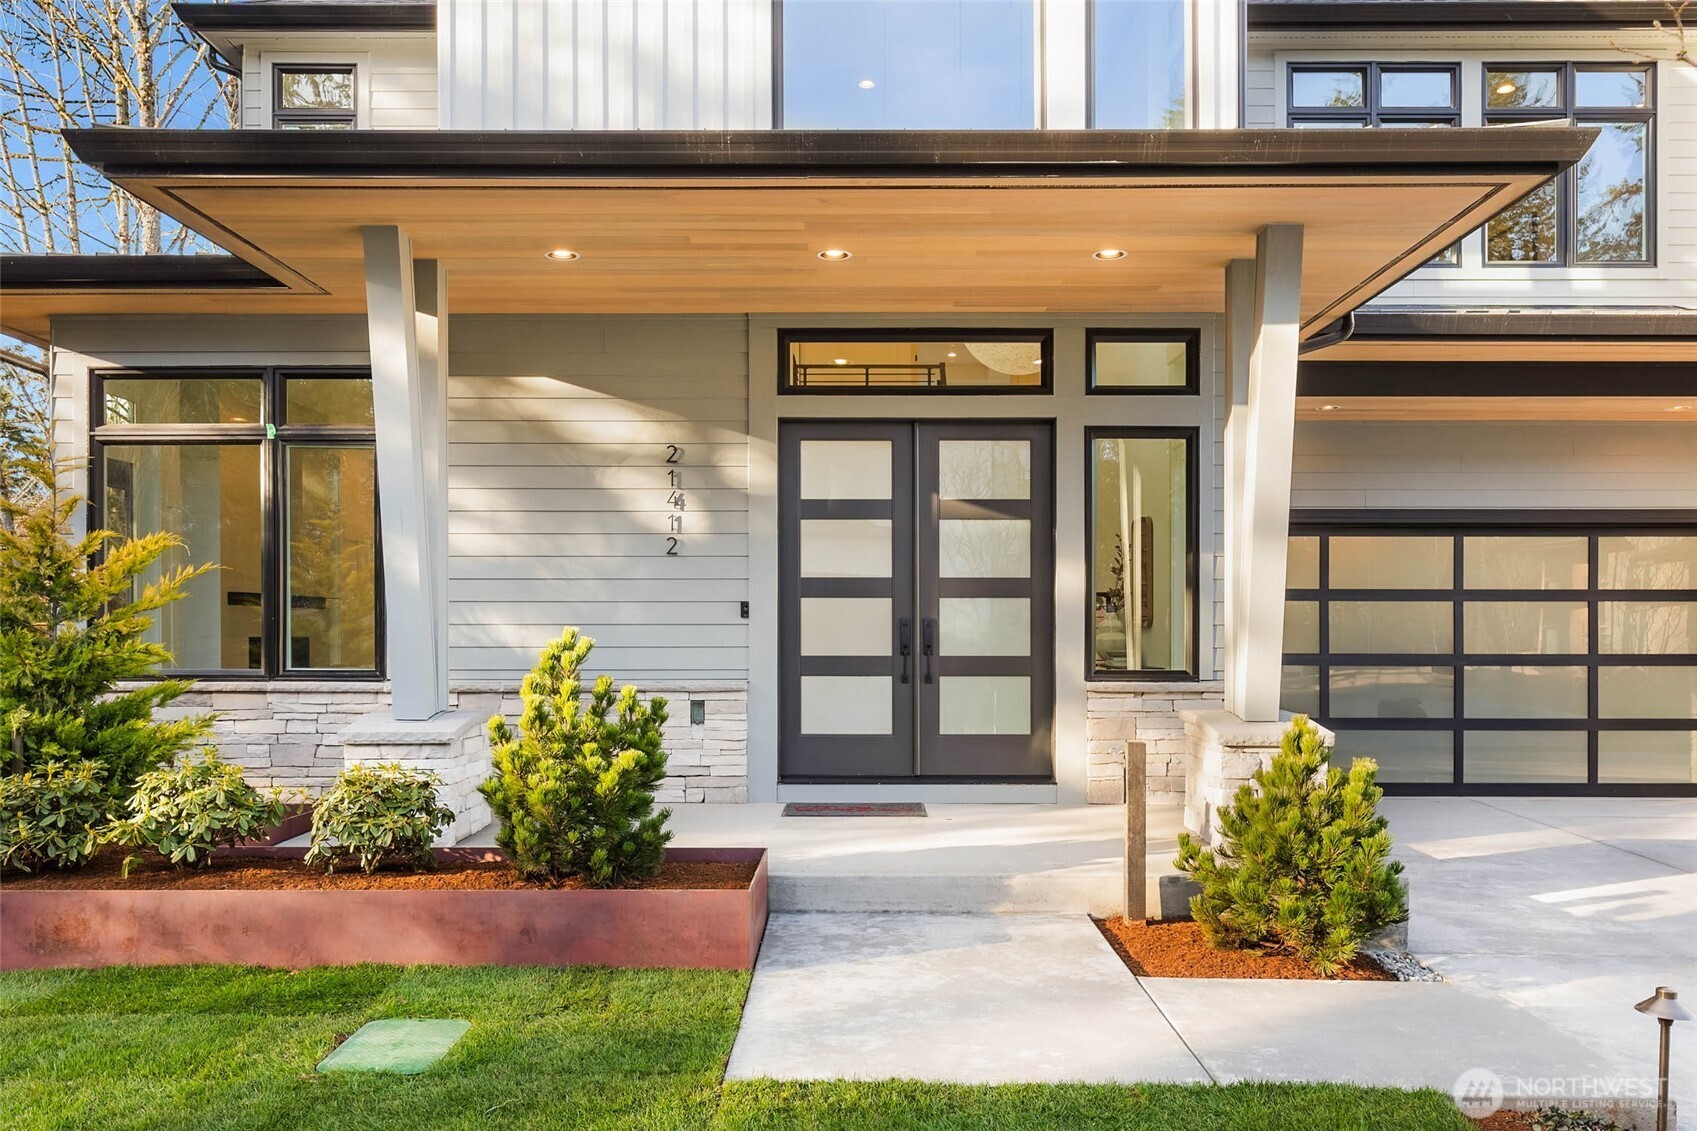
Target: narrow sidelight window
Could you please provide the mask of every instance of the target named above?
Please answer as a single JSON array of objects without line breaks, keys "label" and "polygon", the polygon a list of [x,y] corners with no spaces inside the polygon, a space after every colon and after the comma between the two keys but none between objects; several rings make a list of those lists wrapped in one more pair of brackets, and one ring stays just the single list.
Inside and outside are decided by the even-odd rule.
[{"label": "narrow sidelight window", "polygon": [[1196,672],[1194,430],[1093,429],[1086,432],[1089,451],[1088,564],[1092,605],[1089,625],[1090,669],[1093,678],[1186,677]]},{"label": "narrow sidelight window", "polygon": [[371,381],[363,371],[188,371],[97,374],[93,446],[94,521],[125,539],[166,530],[185,544],[162,561],[154,574],[211,562],[219,567],[191,581],[187,598],[161,610],[152,637],[172,652],[174,672],[338,675],[379,675],[383,639]]},{"label": "narrow sidelight window", "polygon": [[292,65],[274,67],[275,82],[273,94],[273,127],[279,129],[344,130],[355,129],[357,122],[355,91],[356,71],[354,66]]}]

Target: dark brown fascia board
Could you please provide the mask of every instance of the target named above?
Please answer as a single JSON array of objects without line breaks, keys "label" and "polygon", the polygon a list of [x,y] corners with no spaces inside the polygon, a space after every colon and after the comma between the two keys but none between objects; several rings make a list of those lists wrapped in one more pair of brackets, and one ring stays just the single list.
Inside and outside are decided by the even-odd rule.
[{"label": "dark brown fascia board", "polygon": [[286,0],[277,3],[264,0],[240,0],[228,3],[198,2],[173,3],[172,9],[182,23],[197,35],[239,36],[247,33],[345,31],[423,32],[436,30],[436,5],[433,0],[396,0],[392,2],[363,2],[359,0]]},{"label": "dark brown fascia board", "polygon": [[172,291],[287,290],[285,286],[258,268],[231,255],[57,255],[0,255],[0,290],[9,293],[79,293],[113,291],[132,292],[138,289]]},{"label": "dark brown fascia board", "polygon": [[223,175],[316,178],[476,179],[541,177],[724,178],[889,177],[893,178],[1130,177],[1172,174],[1362,173],[1431,175],[1478,173],[1555,176],[1582,158],[1598,132],[1590,127],[1470,128],[1435,131],[1191,130],[1089,131],[271,131],[161,130],[103,126],[63,131],[78,157],[112,179]]},{"label": "dark brown fascia board", "polygon": [[1248,0],[1247,17],[1250,30],[1390,27],[1411,28],[1595,28],[1648,26],[1655,20],[1669,18],[1669,6],[1662,0]]},{"label": "dark brown fascia board", "polygon": [[1697,368],[1688,362],[1600,361],[1567,362],[1455,361],[1299,361],[1298,395],[1304,397],[1517,397],[1540,396],[1681,397],[1697,394]]},{"label": "dark brown fascia board", "polygon": [[1671,308],[1549,309],[1525,308],[1506,310],[1410,309],[1357,309],[1351,341],[1396,341],[1530,339],[1557,339],[1573,341],[1667,339],[1697,341],[1697,310]]}]

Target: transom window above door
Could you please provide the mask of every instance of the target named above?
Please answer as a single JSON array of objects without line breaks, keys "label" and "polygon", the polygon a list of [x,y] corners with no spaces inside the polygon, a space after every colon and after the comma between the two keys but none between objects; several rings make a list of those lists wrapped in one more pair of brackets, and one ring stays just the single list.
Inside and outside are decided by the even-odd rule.
[{"label": "transom window above door", "polygon": [[1048,393],[1051,388],[1051,336],[1045,331],[994,332],[990,331],[926,330],[892,334],[843,331],[799,331],[784,333],[780,339],[781,372],[779,387],[785,393],[850,394],[931,393]]}]

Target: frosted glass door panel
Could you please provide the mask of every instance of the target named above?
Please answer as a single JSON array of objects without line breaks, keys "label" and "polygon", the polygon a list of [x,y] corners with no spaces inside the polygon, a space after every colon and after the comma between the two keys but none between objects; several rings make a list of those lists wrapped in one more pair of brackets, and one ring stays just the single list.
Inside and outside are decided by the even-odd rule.
[{"label": "frosted glass door panel", "polygon": [[800,720],[802,733],[813,735],[890,735],[892,728],[892,679],[882,676],[801,676],[800,681]]},{"label": "frosted glass door panel", "polygon": [[1024,656],[1030,653],[1031,627],[1031,601],[1027,598],[941,598],[940,603],[940,654],[967,656]]},{"label": "frosted glass door panel", "polygon": [[1021,500],[1030,498],[1031,472],[1031,444],[1021,440],[962,441],[941,440],[939,444],[939,497],[945,499],[982,500]]},{"label": "frosted glass door panel", "polygon": [[800,486],[802,499],[840,499],[873,500],[890,499],[892,492],[892,444],[886,440],[802,440],[800,444]]},{"label": "frosted glass door panel", "polygon": [[892,574],[892,522],[888,519],[808,519],[800,521],[800,554],[801,576],[805,578],[857,577],[886,578]]},{"label": "frosted glass door panel", "polygon": [[1030,521],[1022,519],[944,519],[939,522],[940,556],[939,575],[944,578],[1021,578],[1030,576],[1031,532]]},{"label": "frosted glass door panel", "polygon": [[939,732],[946,735],[992,734],[997,735],[1027,735],[1031,729],[1030,699],[1031,695],[1030,678],[1022,676],[945,676],[939,682]]},{"label": "frosted glass door panel", "polygon": [[800,632],[801,654],[808,656],[886,656],[892,653],[892,600],[888,598],[854,598],[802,597],[800,601]]}]

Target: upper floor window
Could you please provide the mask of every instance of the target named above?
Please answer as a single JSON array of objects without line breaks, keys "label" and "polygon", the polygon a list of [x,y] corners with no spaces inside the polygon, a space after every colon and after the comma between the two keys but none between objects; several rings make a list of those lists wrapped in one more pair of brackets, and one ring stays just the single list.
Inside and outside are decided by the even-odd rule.
[{"label": "upper floor window", "polygon": [[1034,5],[1032,0],[782,0],[779,12],[781,39],[780,125],[785,129],[1031,129],[1036,125]]},{"label": "upper floor window", "polygon": [[1178,129],[1187,126],[1187,42],[1184,0],[1095,0],[1091,5],[1091,125],[1098,128],[1131,129]]},{"label": "upper floor window", "polygon": [[1487,224],[1485,257],[1488,263],[1578,264],[1647,262],[1651,257],[1648,174],[1654,122],[1653,86],[1648,66],[1614,64],[1488,65],[1485,70],[1484,119],[1487,126],[1544,122],[1599,127],[1602,133],[1578,165],[1494,218]]},{"label": "upper floor window", "polygon": [[273,127],[280,129],[352,129],[356,127],[355,70],[354,66],[293,65],[276,67],[273,101]]}]

